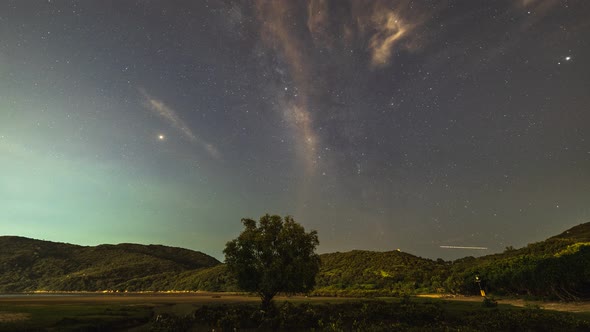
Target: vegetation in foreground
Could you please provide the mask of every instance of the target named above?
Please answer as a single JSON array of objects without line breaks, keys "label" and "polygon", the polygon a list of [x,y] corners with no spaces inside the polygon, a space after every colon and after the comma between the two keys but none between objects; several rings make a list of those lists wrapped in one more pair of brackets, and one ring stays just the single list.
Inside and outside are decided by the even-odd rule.
[{"label": "vegetation in foreground", "polygon": [[149,323],[153,316],[153,309],[146,305],[137,305],[131,306],[107,304],[69,305],[71,304],[31,305],[16,304],[8,305],[3,303],[0,307],[0,331],[93,331],[105,331],[124,330]]},{"label": "vegetation in foreground", "polygon": [[206,305],[193,308],[188,312],[184,309],[176,312],[171,304],[150,307],[146,304],[129,306],[115,305],[1,305],[0,312],[16,312],[29,314],[31,319],[12,323],[0,322],[0,331],[78,331],[123,330],[134,329],[138,331],[273,331],[278,330],[305,331],[309,330],[324,331],[531,331],[590,331],[590,324],[588,315],[543,310],[536,306],[518,308],[506,305],[486,306],[482,303],[416,299],[407,297],[387,300],[364,300],[320,303],[316,304],[283,302],[264,310],[257,304],[228,304]]},{"label": "vegetation in foreground", "polygon": [[272,309],[274,312],[266,312],[255,306],[250,305],[218,306],[203,306],[192,315],[174,319],[170,316],[160,324],[156,323],[152,326],[156,330],[175,330],[177,321],[183,326],[195,326],[224,331],[247,330],[280,330],[361,331],[488,331],[585,331],[590,329],[590,322],[582,317],[569,313],[547,311],[536,308],[515,308],[507,306],[488,308],[479,303],[463,304],[437,301],[417,302],[405,298],[400,301],[362,301],[315,305],[306,303],[302,304],[294,304],[286,302]]}]

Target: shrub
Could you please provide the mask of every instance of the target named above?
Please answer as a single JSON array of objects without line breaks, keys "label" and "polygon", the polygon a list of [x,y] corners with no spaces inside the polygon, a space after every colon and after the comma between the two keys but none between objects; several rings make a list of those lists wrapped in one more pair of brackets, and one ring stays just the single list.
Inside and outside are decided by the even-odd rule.
[{"label": "shrub", "polygon": [[497,302],[494,298],[484,297],[482,304],[483,307],[490,308],[497,307],[498,303]]}]

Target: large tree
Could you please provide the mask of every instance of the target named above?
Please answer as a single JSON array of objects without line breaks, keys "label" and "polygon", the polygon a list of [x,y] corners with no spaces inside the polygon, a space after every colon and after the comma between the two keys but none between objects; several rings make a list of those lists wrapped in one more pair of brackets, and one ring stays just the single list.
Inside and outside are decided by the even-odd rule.
[{"label": "large tree", "polygon": [[268,307],[273,297],[280,292],[290,294],[310,291],[315,286],[315,277],[319,270],[320,262],[319,256],[315,252],[316,247],[319,243],[317,232],[313,231],[306,233],[304,227],[294,221],[292,217],[286,215],[284,219],[277,215],[270,215],[266,214],[260,218],[259,223],[251,219],[242,219],[245,228],[237,238],[227,243],[224,251],[226,263],[229,271],[236,277],[239,287],[243,290],[256,293],[261,297],[263,307]]}]

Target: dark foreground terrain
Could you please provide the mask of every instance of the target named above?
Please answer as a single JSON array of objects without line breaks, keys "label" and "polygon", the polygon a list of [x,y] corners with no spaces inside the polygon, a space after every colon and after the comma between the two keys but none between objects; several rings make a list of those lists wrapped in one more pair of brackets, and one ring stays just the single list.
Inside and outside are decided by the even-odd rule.
[{"label": "dark foreground terrain", "polygon": [[[326,331],[566,331],[590,331],[590,305],[569,303],[562,308],[555,303],[529,303],[519,300],[483,301],[477,297],[448,299],[410,297],[369,299],[313,297],[278,297],[272,310],[260,310],[258,298],[239,294],[214,293],[160,294],[84,294],[0,295],[0,331],[213,331],[258,330],[269,331],[280,330],[303,331],[307,330]],[[542,308],[569,310],[577,312],[561,312]]]}]

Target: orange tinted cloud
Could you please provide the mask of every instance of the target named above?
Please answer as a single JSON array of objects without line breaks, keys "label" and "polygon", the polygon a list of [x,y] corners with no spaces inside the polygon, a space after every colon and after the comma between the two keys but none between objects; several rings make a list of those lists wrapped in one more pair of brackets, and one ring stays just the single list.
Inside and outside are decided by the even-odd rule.
[{"label": "orange tinted cloud", "polygon": [[[427,13],[420,12],[413,7],[410,1],[351,1],[309,0],[305,2],[285,0],[256,0],[255,9],[260,31],[260,37],[267,47],[275,51],[286,64],[291,79],[298,93],[291,96],[278,95],[280,102],[284,119],[295,129],[298,142],[298,149],[308,163],[309,169],[315,168],[319,140],[314,128],[314,115],[309,111],[317,88],[313,83],[317,73],[314,67],[312,54],[318,49],[330,49],[363,45],[370,56],[368,65],[372,68],[381,68],[388,65],[397,49],[411,50],[419,43],[412,43],[414,30],[423,23]],[[300,28],[307,27],[306,31]]]},{"label": "orange tinted cloud", "polygon": [[367,51],[370,53],[371,67],[376,68],[383,67],[389,64],[396,49],[411,50],[415,49],[418,44],[414,42],[416,34],[416,30],[424,23],[429,11],[416,9],[412,6],[410,1],[374,1],[369,3],[352,1],[352,9],[353,23],[355,21],[358,38],[368,39]]},{"label": "orange tinted cloud", "polygon": [[369,40],[369,47],[371,54],[371,64],[378,67],[383,66],[389,63],[394,47],[408,32],[409,26],[405,25],[401,19],[392,11],[385,11],[383,12],[375,12],[372,18],[372,23],[374,24],[376,31]]}]

